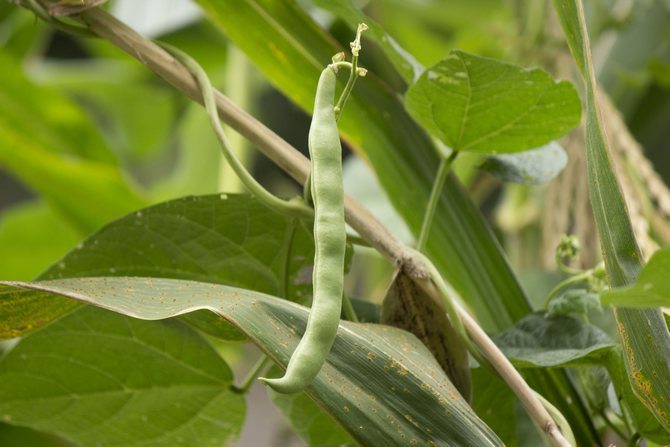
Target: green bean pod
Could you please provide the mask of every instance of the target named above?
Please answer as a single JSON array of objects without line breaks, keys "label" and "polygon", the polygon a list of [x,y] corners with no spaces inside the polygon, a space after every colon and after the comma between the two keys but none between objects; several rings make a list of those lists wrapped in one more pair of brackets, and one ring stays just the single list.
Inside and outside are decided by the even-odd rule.
[{"label": "green bean pod", "polygon": [[313,302],[305,332],[289,362],[284,377],[276,379],[260,378],[275,390],[282,393],[293,393],[301,391],[308,387],[321,369],[334,342],[339,325],[342,300],[346,235],[344,215],[344,195],[342,181],[342,154],[334,108],[336,76],[333,68],[329,66],[322,71],[317,88],[313,117],[309,135],[309,147],[311,162],[311,189],[315,213],[314,228],[315,254],[313,276]]}]

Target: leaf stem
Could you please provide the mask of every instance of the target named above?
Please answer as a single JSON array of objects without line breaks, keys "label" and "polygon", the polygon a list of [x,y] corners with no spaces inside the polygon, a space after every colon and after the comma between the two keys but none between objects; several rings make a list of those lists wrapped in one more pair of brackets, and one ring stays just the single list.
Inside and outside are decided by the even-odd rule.
[{"label": "leaf stem", "polygon": [[446,157],[442,157],[433,185],[425,213],[422,222],[422,224],[417,243],[416,249],[421,252],[424,251],[428,238],[437,206],[443,187],[452,165],[458,154],[458,151],[452,151],[450,155]]},{"label": "leaf stem", "polygon": [[345,316],[349,321],[354,322],[359,322],[355,309],[351,300],[347,293],[343,293],[343,311]]},{"label": "leaf stem", "polygon": [[569,278],[561,282],[554,287],[549,293],[546,299],[545,298],[544,308],[548,309],[549,304],[556,295],[563,289],[567,286],[573,284],[588,281],[594,271],[588,270]]},{"label": "leaf stem", "polygon": [[241,385],[237,386],[232,386],[232,391],[242,394],[246,394],[256,379],[256,378],[265,373],[265,371],[272,361],[270,357],[266,355],[262,355],[256,362],[252,367],[243,381]]},{"label": "leaf stem", "polygon": [[347,242],[353,244],[351,245],[356,245],[369,248],[373,248],[372,247],[368,241],[361,237],[350,233],[347,233]]}]

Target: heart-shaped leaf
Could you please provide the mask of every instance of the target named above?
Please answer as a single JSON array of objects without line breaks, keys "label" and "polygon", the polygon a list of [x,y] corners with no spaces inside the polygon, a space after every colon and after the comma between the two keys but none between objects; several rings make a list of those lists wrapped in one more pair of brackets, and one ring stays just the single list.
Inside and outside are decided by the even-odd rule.
[{"label": "heart-shaped leaf", "polygon": [[[320,406],[326,409],[350,434],[356,441],[365,446],[396,446],[442,444],[457,446],[502,446],[496,435],[479,419],[453,386],[425,347],[412,334],[387,326],[342,322],[334,345],[325,365],[307,392]],[[18,294],[29,296],[59,295],[87,302],[134,317],[148,319],[162,319],[198,309],[210,309],[232,322],[280,365],[285,367],[306,326],[308,310],[295,304],[255,292],[209,283],[167,279],[110,277],[106,278],[85,278],[26,283],[5,282],[0,291],[19,288]],[[13,418],[13,400],[2,400],[9,407],[0,412]],[[46,394],[55,392],[47,383],[39,390]],[[24,367],[16,369],[15,373],[24,374]]]},{"label": "heart-shaped leaf", "polygon": [[607,356],[615,345],[606,334],[596,327],[571,316],[559,316],[552,318],[547,318],[541,313],[534,313],[522,319],[513,327],[497,335],[493,340],[513,362],[518,367],[558,367],[576,365],[602,364],[606,360]]},{"label": "heart-shaped leaf", "polygon": [[131,319],[93,307],[84,307],[47,328],[24,339],[0,360],[0,419],[5,422],[57,434],[83,447],[112,446],[136,447],[145,446],[219,447],[239,436],[245,413],[245,398],[231,391],[232,372],[216,351],[194,331],[178,321],[150,322]]},{"label": "heart-shaped leaf", "polygon": [[407,92],[405,99],[406,108],[414,118],[432,134],[455,151],[476,151],[495,154],[517,152],[541,146],[561,136],[578,124],[581,111],[579,96],[572,85],[567,81],[556,82],[542,69],[528,69],[453,49],[446,58],[426,70]]}]

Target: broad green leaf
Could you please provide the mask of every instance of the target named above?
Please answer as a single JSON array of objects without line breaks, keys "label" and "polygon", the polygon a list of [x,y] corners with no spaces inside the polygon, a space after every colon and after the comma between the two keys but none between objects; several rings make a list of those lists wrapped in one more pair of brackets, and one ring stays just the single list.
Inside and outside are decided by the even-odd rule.
[{"label": "broad green leaf", "polygon": [[472,404],[473,409],[482,419],[501,439],[507,447],[515,447],[518,445],[517,440],[517,432],[516,421],[514,417],[500,417],[503,415],[514,415],[516,398],[514,394],[506,384],[495,374],[482,368],[472,368],[473,397]]},{"label": "broad green leaf", "polygon": [[[437,152],[430,138],[410,119],[398,97],[401,92],[391,91],[388,85],[377,81],[373,72],[358,82],[339,123],[340,128],[354,149],[361,152],[370,163],[392,203],[414,233],[418,234],[435,172],[439,163]],[[452,175],[447,180],[436,215],[427,248],[428,254],[444,275],[467,301],[484,329],[496,332],[507,328],[530,311],[526,297],[511,269],[496,239],[476,206],[471,202],[458,182]],[[241,0],[233,2],[198,0],[210,17],[226,34],[258,67],[273,84],[304,109],[311,110],[316,83],[323,66],[330,62],[332,54],[345,49],[336,45],[333,38],[322,31],[294,2],[286,0]],[[598,442],[598,436],[582,406],[575,391],[562,373],[557,371],[527,373],[528,380],[550,401],[560,406],[581,442],[588,445]],[[364,49],[359,63],[365,66],[366,54]]]},{"label": "broad green leaf", "polygon": [[245,414],[244,396],[231,392],[232,372],[218,354],[196,333],[177,321],[163,322],[148,322],[126,318],[94,307],[85,307],[62,319],[44,330],[24,339],[0,361],[0,416],[4,422],[57,434],[83,447],[112,446],[168,446],[219,447],[232,441],[239,435]]},{"label": "broad green leaf", "polygon": [[587,316],[590,310],[596,310],[602,312],[602,308],[598,294],[592,293],[585,289],[569,289],[560,295],[552,299],[547,309],[547,316],[552,317],[560,315],[575,314]]},{"label": "broad green leaf", "polygon": [[0,103],[4,105],[0,110],[0,165],[9,170],[28,186],[42,195],[49,204],[55,207],[82,233],[88,233],[97,229],[105,223],[143,205],[144,201],[113,162],[113,158],[103,145],[85,115],[74,105],[50,89],[39,89],[20,76],[20,66],[0,50],[0,63],[7,74],[7,82],[0,85]]},{"label": "broad green leaf", "polygon": [[[381,325],[341,322],[336,341],[323,368],[306,392],[341,424],[358,443],[365,446],[394,446],[442,444],[457,446],[501,446],[499,439],[475,414],[449,381],[430,354],[417,339],[407,332]],[[0,293],[8,289],[29,296],[59,295],[83,301],[138,318],[149,319],[162,319],[198,309],[209,309],[224,317],[241,330],[281,366],[285,367],[305,328],[309,310],[287,301],[251,291],[215,284],[170,279],[105,277],[101,278],[83,278],[26,283],[2,283]],[[55,392],[46,384],[37,390],[45,394]],[[17,417],[1,406],[0,414],[9,414],[14,421]],[[48,332],[48,328],[28,338],[26,342]],[[55,324],[56,329],[68,322],[69,318]],[[93,346],[93,340],[81,341]],[[67,343],[59,343],[67,350]]]},{"label": "broad green leaf", "polygon": [[556,82],[542,69],[528,69],[453,49],[447,57],[425,71],[406,93],[405,104],[411,115],[433,135],[455,151],[476,151],[495,154],[517,152],[541,146],[561,136],[579,123],[581,110],[579,98],[573,86],[567,81]]},{"label": "broad green leaf", "polygon": [[670,270],[670,249],[666,249],[659,250],[653,254],[649,261],[642,270],[638,278],[633,284],[626,287],[607,290],[601,293],[601,300],[604,305],[612,305],[629,308],[662,307],[670,307],[670,280],[669,276]]},{"label": "broad green leaf", "polygon": [[568,158],[566,153],[562,147],[554,141],[542,147],[512,154],[503,154],[487,157],[485,161],[480,168],[492,174],[504,182],[527,184],[540,184],[548,182],[560,174],[567,164]]},{"label": "broad green leaf", "polygon": [[[140,210],[111,223],[84,241],[39,277],[43,279],[90,276],[152,276],[223,283],[282,296],[285,286],[290,300],[306,301],[311,294],[311,275],[309,270],[313,261],[313,245],[310,233],[301,225],[296,228],[290,247],[287,243],[291,238],[291,220],[268,209],[249,196],[228,194],[179,199]],[[72,301],[54,298],[47,300],[20,299],[9,293],[0,296],[0,338],[12,338],[48,323],[71,311],[77,304]],[[215,333],[224,338],[238,340],[243,337],[225,322],[217,323],[215,318],[192,314],[186,320],[211,334]],[[282,282],[288,247],[291,251],[288,283]]]},{"label": "broad green leaf", "polygon": [[[285,417],[292,430],[296,433],[310,446],[337,446],[353,444],[351,436],[341,427],[311,399],[304,393],[298,393],[289,395],[276,392],[268,387],[268,392],[272,401]],[[266,376],[273,377],[283,375],[274,367],[274,373]]]},{"label": "broad green leaf", "polygon": [[615,345],[606,334],[596,327],[583,322],[570,316],[559,316],[552,318],[545,318],[542,313],[533,313],[521,320],[513,327],[495,336],[494,341],[517,367],[558,367],[579,365],[602,364],[606,359],[612,349]]},{"label": "broad green leaf", "polygon": [[29,280],[34,278],[67,252],[72,247],[76,245],[80,238],[78,232],[69,225],[64,219],[42,202],[33,202],[19,205],[9,208],[0,213],[0,273],[1,278],[16,280]]},{"label": "broad green leaf", "polygon": [[72,447],[72,445],[54,436],[34,431],[23,427],[19,427],[6,424],[0,422],[0,445],[8,447]]},{"label": "broad green leaf", "polygon": [[111,165],[74,159],[57,155],[49,147],[39,146],[32,138],[31,134],[22,134],[0,121],[0,163],[14,174],[24,183],[37,192],[51,205],[55,207],[81,232],[85,234],[98,229],[105,223],[145,204],[134,189],[130,187],[118,169]]},{"label": "broad green leaf", "polygon": [[[587,172],[589,180],[589,193],[599,234],[610,286],[615,287],[628,286],[637,280],[643,265],[643,259],[636,241],[623,196],[609,156],[609,147],[596,96],[597,90],[583,8],[581,0],[554,0],[554,5],[559,17],[566,39],[582,75],[584,83],[586,119]],[[623,352],[629,379],[634,393],[666,429],[670,431],[670,344],[670,334],[659,309],[615,309],[617,324],[624,348]]]}]

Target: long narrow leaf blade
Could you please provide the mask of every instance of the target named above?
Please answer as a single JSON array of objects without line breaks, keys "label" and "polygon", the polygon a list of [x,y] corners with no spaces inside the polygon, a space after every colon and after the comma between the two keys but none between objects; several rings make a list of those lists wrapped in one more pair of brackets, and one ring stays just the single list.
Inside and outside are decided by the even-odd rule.
[{"label": "long narrow leaf blade", "polygon": [[[502,446],[500,440],[476,415],[447,378],[425,347],[411,334],[388,326],[342,322],[334,345],[326,363],[307,393],[334,417],[363,446],[449,445],[454,446]],[[306,326],[308,309],[261,293],[214,284],[179,280],[148,278],[104,277],[59,280],[30,283],[0,282],[0,293],[18,288],[27,296],[39,295],[44,297],[52,295],[71,298],[141,319],[163,319],[199,309],[208,309],[227,319],[241,330],[280,365],[285,367]],[[11,414],[12,403],[0,404],[3,414]]]},{"label": "long narrow leaf blade", "polygon": [[[639,275],[643,264],[642,257],[636,242],[624,200],[609,155],[609,146],[602,122],[596,96],[596,83],[591,59],[588,34],[581,0],[553,0],[567,40],[584,80],[586,105],[587,168],[589,180],[589,192],[602,246],[603,254],[610,284],[616,287],[625,286],[634,282]],[[660,310],[656,309],[639,310],[615,308],[615,314],[624,348],[624,357],[630,382],[635,393],[666,429],[670,431],[670,335]]]}]

